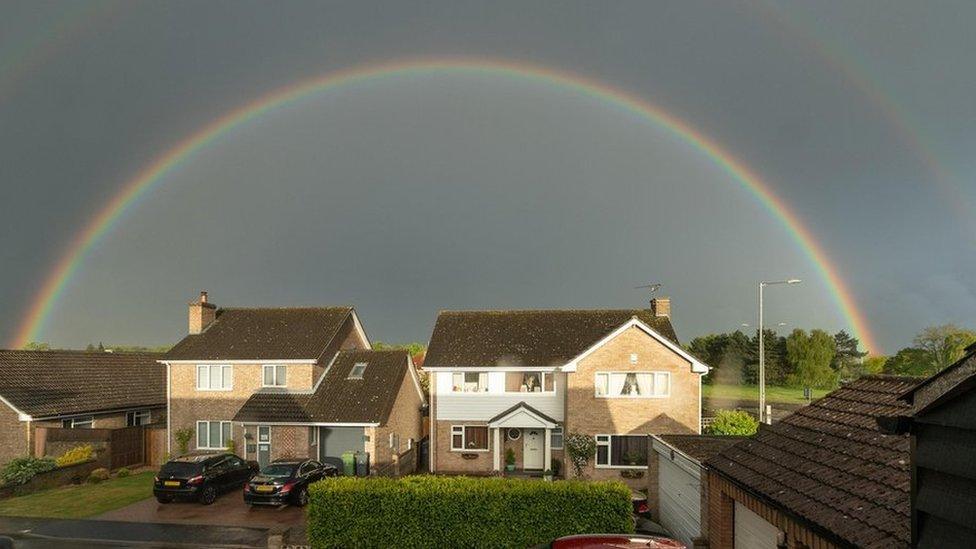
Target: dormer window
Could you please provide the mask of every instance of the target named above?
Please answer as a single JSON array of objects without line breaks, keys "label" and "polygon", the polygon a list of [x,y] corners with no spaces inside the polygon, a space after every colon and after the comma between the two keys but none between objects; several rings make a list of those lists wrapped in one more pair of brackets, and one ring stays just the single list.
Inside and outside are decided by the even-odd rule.
[{"label": "dormer window", "polygon": [[365,370],[367,366],[367,362],[360,362],[355,364],[352,368],[348,377],[348,379],[363,379],[363,375]]}]

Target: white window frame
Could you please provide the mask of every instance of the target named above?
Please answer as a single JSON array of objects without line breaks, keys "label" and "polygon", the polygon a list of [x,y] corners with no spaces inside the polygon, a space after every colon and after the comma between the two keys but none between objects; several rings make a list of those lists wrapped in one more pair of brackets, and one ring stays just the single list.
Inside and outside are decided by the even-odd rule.
[{"label": "white window frame", "polygon": [[[564,438],[565,434],[562,427],[556,427],[550,430],[550,442],[549,440],[551,450],[564,450]],[[557,446],[553,441],[554,437],[557,436],[557,431],[559,436],[560,444]]]},{"label": "white window frame", "polygon": [[398,453],[399,449],[400,439],[398,434],[394,433],[389,433],[389,445],[390,449]]},{"label": "white window frame", "polygon": [[[480,372],[476,371],[472,372],[464,371],[457,372],[451,372],[451,390],[452,394],[466,394],[470,395],[481,394],[489,394],[489,376],[488,372]],[[467,382],[465,379],[467,375],[478,375],[478,388],[474,391],[465,391],[464,388]],[[460,385],[457,384],[457,376],[460,376],[461,381]]]},{"label": "white window frame", "polygon": [[[227,440],[220,441],[225,445],[221,446],[214,446],[210,438],[210,424],[215,423],[220,425],[219,430],[221,438],[223,438],[223,425],[229,425],[229,435],[230,439],[233,439],[233,423],[230,421],[216,420],[201,420],[196,422],[195,440],[197,445],[196,448],[200,450],[227,450]],[[201,429],[201,425],[206,426],[204,431],[207,435],[207,444],[204,446],[199,445]]]},{"label": "white window frame", "polygon": [[[277,387],[279,388],[287,386],[287,365],[275,365],[269,364],[262,366],[262,387]],[[266,383],[267,377],[267,373],[270,369],[271,373],[272,384]]]},{"label": "white window frame", "polygon": [[[491,443],[491,435],[490,428],[484,425],[451,425],[451,452],[474,453],[485,453],[490,451]],[[482,449],[471,449],[466,447],[467,442],[465,433],[467,427],[483,427],[487,429],[486,448]],[[461,448],[454,446],[454,437],[459,434],[461,437]]]},{"label": "white window frame", "polygon": [[[199,391],[229,391],[233,390],[233,365],[208,365],[202,364],[196,366],[196,389]],[[219,369],[220,373],[220,387],[214,388],[211,382],[213,378],[212,369]],[[229,378],[229,383],[224,382]],[[201,374],[206,371],[206,375]]]},{"label": "white window frame", "polygon": [[63,420],[62,421],[62,427],[65,422],[69,422],[69,428],[74,429],[78,429],[85,428],[89,429],[93,428],[94,416],[82,416]]},{"label": "white window frame", "polygon": [[[629,436],[647,436],[645,435],[640,435],[621,433],[615,434],[601,434],[595,435],[597,450],[594,456],[594,467],[597,469],[646,469],[649,465],[611,465],[612,461],[612,437]],[[606,446],[607,450],[607,464],[599,464],[597,461],[599,453],[599,447]],[[606,441],[600,441],[601,437],[605,437]],[[648,441],[649,446],[652,441]]]},{"label": "white window frame", "polygon": [[[141,426],[151,424],[151,411],[147,409],[141,410],[131,410],[126,412],[126,426]],[[144,421],[137,422],[136,419],[141,417],[145,417]],[[130,423],[130,416],[132,420]]]},{"label": "white window frame", "polygon": [[[664,371],[650,371],[630,370],[628,371],[597,371],[594,375],[594,397],[608,399],[661,399],[670,397],[671,381],[671,373]],[[613,395],[609,394],[610,382],[611,375],[627,375],[629,374],[640,374],[651,375],[651,394],[647,395]],[[666,380],[666,391],[662,394],[657,394],[656,391],[659,376],[664,376]],[[606,392],[602,395],[599,390],[601,385],[600,380],[601,376],[605,376],[606,382]]]},{"label": "white window frame", "polygon": [[[554,372],[544,372],[528,371],[526,372],[514,372],[521,374],[523,377],[527,374],[538,374],[540,377],[540,383],[543,390],[541,391],[530,391],[522,392],[521,390],[511,391],[506,390],[504,394],[533,395],[542,395],[551,396],[556,393],[556,380]],[[548,378],[552,378],[552,390],[545,390],[546,385],[546,381]]]},{"label": "white window frame", "polygon": [[358,362],[353,365],[347,378],[348,379],[363,379],[364,373],[368,365],[368,362]]}]

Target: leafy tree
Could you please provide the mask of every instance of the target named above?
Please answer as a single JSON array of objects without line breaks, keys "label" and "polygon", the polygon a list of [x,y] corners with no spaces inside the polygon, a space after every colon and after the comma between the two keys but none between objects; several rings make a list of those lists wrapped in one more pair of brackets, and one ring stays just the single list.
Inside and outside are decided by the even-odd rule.
[{"label": "leafy tree", "polygon": [[[771,329],[764,329],[763,335],[765,356],[764,358],[766,379],[766,383],[773,385],[780,385],[786,382],[791,371],[786,359],[786,340]],[[743,373],[743,382],[749,384],[758,384],[759,354],[759,337],[758,329],[751,340],[750,351]]]},{"label": "leafy tree", "polygon": [[907,347],[899,351],[885,362],[884,367],[884,373],[892,375],[915,376],[926,376],[931,369],[928,361],[928,357],[923,350],[911,347]]},{"label": "leafy tree", "polygon": [[914,347],[924,352],[929,368],[929,374],[937,373],[951,365],[963,356],[965,347],[976,341],[976,332],[961,328],[953,324],[947,324],[926,328],[916,336],[913,342]]},{"label": "leafy tree", "polygon": [[792,364],[794,371],[790,377],[791,384],[807,387],[831,388],[837,385],[837,375],[830,366],[836,352],[834,338],[822,330],[814,329],[809,334],[801,329],[795,329],[787,339],[786,343],[788,360]]},{"label": "leafy tree", "polygon": [[46,351],[51,350],[51,346],[45,342],[32,342],[34,341],[28,343],[24,346],[24,350],[35,351]]},{"label": "leafy tree", "polygon": [[885,370],[886,364],[890,358],[882,355],[875,355],[864,358],[861,364],[861,368],[865,376],[866,375],[882,374]]},{"label": "leafy tree", "polygon": [[757,419],[747,412],[739,410],[719,410],[707,430],[707,434],[718,435],[741,435],[750,436],[756,433],[759,424]]},{"label": "leafy tree", "polygon": [[863,366],[862,360],[868,353],[859,349],[859,340],[855,338],[842,329],[841,331],[834,335],[836,353],[832,362],[831,366],[838,374],[841,380],[851,380],[856,379],[867,373]]}]

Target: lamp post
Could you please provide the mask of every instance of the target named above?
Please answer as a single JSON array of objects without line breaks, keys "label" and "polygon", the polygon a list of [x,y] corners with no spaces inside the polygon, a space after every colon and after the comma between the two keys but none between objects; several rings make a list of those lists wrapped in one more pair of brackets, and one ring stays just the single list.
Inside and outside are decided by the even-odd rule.
[{"label": "lamp post", "polygon": [[800,283],[801,279],[790,279],[778,281],[763,281],[759,282],[758,301],[759,308],[758,317],[759,343],[759,370],[758,374],[759,390],[759,411],[758,415],[760,423],[764,423],[769,419],[765,417],[766,402],[765,373],[765,359],[763,317],[763,291],[766,286],[783,284],[792,285]]}]

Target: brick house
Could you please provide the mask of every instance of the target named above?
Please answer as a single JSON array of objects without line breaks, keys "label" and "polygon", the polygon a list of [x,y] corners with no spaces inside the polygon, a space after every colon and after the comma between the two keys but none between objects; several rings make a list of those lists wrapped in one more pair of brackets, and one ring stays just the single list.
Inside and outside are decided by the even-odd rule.
[{"label": "brick house", "polygon": [[889,434],[878,424],[910,413],[911,409],[900,397],[918,382],[914,379],[888,376],[865,376],[802,408],[773,425],[762,425],[757,435],[729,447],[706,461],[708,482],[708,546],[712,549],[750,548],[771,549],[780,547],[821,549],[845,547],[888,548],[909,547],[910,440],[906,434]]},{"label": "brick house", "polygon": [[[709,368],[680,348],[671,324],[669,300],[655,299],[648,310],[578,310],[441,312],[437,319],[423,368],[431,377],[431,468],[433,472],[483,474],[505,469],[505,454],[512,450],[517,471],[542,471],[551,468],[552,459],[563,460],[563,436],[570,433],[590,434],[597,440],[597,455],[585,472],[590,478],[603,479],[636,476],[647,467],[647,433],[696,433],[700,431],[701,377]],[[643,487],[644,481],[633,478],[626,481]]]},{"label": "brick house", "polygon": [[109,352],[0,350],[0,463],[35,453],[35,436],[39,427],[114,429],[129,426],[166,422],[165,368],[156,361],[163,355],[156,353],[115,353]]},{"label": "brick house", "polygon": [[[287,308],[216,308],[203,291],[198,301],[189,304],[189,334],[160,360],[167,368],[169,420],[168,442],[171,453],[178,453],[177,432],[191,433],[188,450],[219,451],[232,447],[240,456],[263,463],[282,457],[334,458],[346,450],[370,451],[372,461],[390,454],[390,445],[383,446],[377,437],[393,433],[404,444],[420,438],[422,397],[413,367],[405,352],[374,353],[353,307]],[[345,406],[347,415],[341,417],[327,413],[335,406]],[[342,400],[354,394],[358,401]],[[342,386],[351,392],[335,392]]]}]

